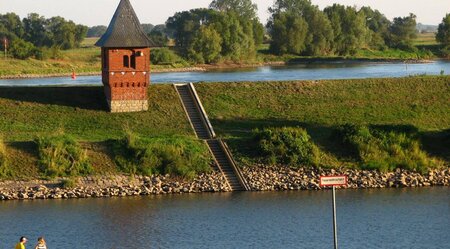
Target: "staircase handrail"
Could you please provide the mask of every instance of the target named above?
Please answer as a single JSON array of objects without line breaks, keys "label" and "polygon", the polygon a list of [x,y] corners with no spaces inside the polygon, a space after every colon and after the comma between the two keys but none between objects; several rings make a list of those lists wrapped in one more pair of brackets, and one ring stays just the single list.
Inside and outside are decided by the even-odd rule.
[{"label": "staircase handrail", "polygon": [[[214,163],[217,165],[217,168],[222,176],[224,176],[226,175],[225,174],[220,166],[219,162],[218,162],[214,156],[212,156]],[[213,155],[213,152],[208,144],[207,140],[203,140],[204,143],[207,147],[211,154],[212,155]],[[226,182],[229,188],[232,189],[230,184],[226,178],[226,177],[225,178]]]},{"label": "staircase handrail", "polygon": [[226,143],[221,140],[223,139],[218,139],[219,142],[221,146],[225,152],[229,160],[233,170],[235,173],[239,181],[246,191],[250,191],[251,190],[249,185],[247,181],[243,175],[241,171],[238,167],[233,157],[229,148]]},{"label": "staircase handrail", "polygon": [[199,97],[197,93],[193,83],[191,81],[188,85],[191,92],[192,93],[196,104],[200,110],[201,115],[203,120],[205,123],[209,133],[210,133],[211,137],[215,139],[216,135],[204,108],[201,102],[200,100],[199,102]]}]

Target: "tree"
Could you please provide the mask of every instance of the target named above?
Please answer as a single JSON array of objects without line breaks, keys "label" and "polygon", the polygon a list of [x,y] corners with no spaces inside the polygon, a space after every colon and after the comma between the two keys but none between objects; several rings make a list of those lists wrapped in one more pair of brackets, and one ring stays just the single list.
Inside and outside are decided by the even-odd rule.
[{"label": "tree", "polygon": [[[317,6],[312,4],[310,0],[276,0],[273,6],[268,10],[272,15],[267,25],[272,38],[271,49],[274,53],[281,54],[290,51],[294,53],[300,53],[308,55],[324,55],[332,52],[331,43],[333,39],[333,31],[329,20]],[[287,28],[295,30],[298,32],[306,32],[306,36],[300,33],[292,34],[287,30],[283,31],[283,25]],[[297,43],[292,39],[300,39]],[[285,46],[293,46],[291,49]],[[295,20],[296,24],[290,22]],[[284,44],[283,47],[279,45]]]},{"label": "tree", "polygon": [[210,63],[215,62],[218,60],[221,50],[221,38],[219,34],[212,26],[207,26],[205,25],[200,27],[200,28],[195,34],[191,44],[190,45],[188,51],[188,57],[193,61],[199,63]]},{"label": "tree", "polygon": [[149,34],[148,32],[148,37],[152,40],[155,45],[155,46],[160,47],[167,46],[167,44],[169,40],[167,36],[162,32],[157,30],[152,30]]},{"label": "tree", "polygon": [[77,25],[72,21],[67,21],[63,18],[58,16],[50,18],[47,22],[48,23],[47,28],[51,34],[50,45],[59,47],[63,49],[70,49],[79,46],[84,39],[86,35],[88,27],[81,25]]},{"label": "tree", "polygon": [[389,34],[388,43],[390,47],[408,50],[414,50],[415,48],[412,43],[414,38],[417,36],[416,31],[416,16],[410,12],[410,15],[405,17],[395,17],[392,24],[389,28]]},{"label": "tree", "polygon": [[287,53],[292,53],[299,54],[305,50],[306,46],[305,42],[307,35],[308,29],[308,25],[304,18],[295,15],[291,13],[282,12],[278,14],[273,17],[270,28],[270,33],[272,37],[272,40],[270,44],[270,49],[273,53],[281,55]]},{"label": "tree", "polygon": [[212,17],[210,23],[214,28],[220,35],[222,39],[222,49],[221,54],[224,59],[229,60],[236,62],[253,59],[256,55],[256,49],[253,32],[252,26],[247,22],[241,22],[238,16],[233,12],[226,12],[224,13],[218,13]]},{"label": "tree", "polygon": [[310,9],[306,16],[306,18],[308,25],[308,36],[306,39],[306,47],[305,54],[314,56],[321,55],[327,55],[332,53],[332,43],[334,36],[332,27],[330,22],[326,15],[316,7]]},{"label": "tree", "polygon": [[11,43],[10,48],[10,52],[13,57],[19,59],[26,59],[30,57],[34,54],[36,47],[31,43],[23,40],[19,38],[15,38]]},{"label": "tree", "polygon": [[75,46],[78,47],[79,47],[86,37],[88,31],[88,27],[84,25],[78,24],[75,29]]},{"label": "tree", "polygon": [[328,17],[331,22],[331,25],[333,29],[334,37],[333,47],[336,53],[340,55],[344,55],[353,54],[359,49],[366,45],[368,29],[366,25],[366,18],[363,12],[359,12],[353,7],[345,6],[338,4],[333,4],[333,6],[325,7],[324,12]]},{"label": "tree", "polygon": [[188,48],[190,45],[196,31],[199,30],[202,25],[208,24],[208,20],[211,20],[211,16],[216,15],[216,13],[214,10],[201,8],[202,9],[193,9],[189,11],[178,12],[173,16],[168,18],[166,22],[167,27],[174,35],[176,45],[182,54],[183,55],[187,55]]},{"label": "tree", "polygon": [[141,24],[141,26],[143,30],[147,35],[149,33],[153,30],[154,26],[155,25],[150,24]]},{"label": "tree", "polygon": [[97,25],[99,26],[94,26],[89,28],[87,32],[87,37],[100,37],[106,32],[107,28],[108,27],[101,25]]},{"label": "tree", "polygon": [[366,24],[370,31],[369,35],[370,39],[369,44],[372,48],[379,49],[384,49],[386,46],[386,41],[388,38],[388,34],[389,34],[388,30],[391,23],[384,15],[377,10],[373,10],[369,7],[362,7],[359,12],[363,12],[366,18]]},{"label": "tree", "polygon": [[[197,44],[202,43],[198,40],[199,35],[198,31],[204,26],[208,26],[209,29],[213,29],[218,33],[221,40],[221,46],[220,53],[222,58],[236,62],[249,59],[253,59],[256,55],[255,37],[253,32],[254,28],[253,23],[250,19],[246,21],[241,19],[238,14],[233,11],[225,12],[221,12],[211,9],[193,9],[193,10],[177,13],[166,22],[167,28],[174,33],[175,41],[178,50],[184,57],[192,60],[193,50],[201,48],[198,46],[193,46],[194,39]],[[204,53],[200,51],[195,51],[199,54]],[[209,30],[209,33],[215,34]],[[206,29],[201,32],[205,33]]]},{"label": "tree", "polygon": [[446,46],[450,46],[450,13],[444,17],[442,21],[439,25],[438,27],[438,31],[436,35],[436,41],[437,41],[443,45]]},{"label": "tree", "polygon": [[227,12],[232,11],[236,13],[241,18],[245,20],[252,20],[257,19],[257,5],[253,4],[251,0],[213,0],[209,7],[212,9],[217,10],[221,12]]},{"label": "tree", "polygon": [[20,18],[17,14],[13,13],[7,13],[4,15],[0,15],[0,26],[2,26],[10,33],[9,37],[10,39],[14,38],[12,36],[20,38],[22,38],[25,32],[23,24]]},{"label": "tree", "polygon": [[[210,4],[210,8],[229,15],[232,18],[237,17],[239,21],[239,25],[246,31],[251,31],[253,35],[252,39],[255,47],[263,43],[264,35],[264,26],[261,24],[257,15],[257,5],[253,4],[251,0],[215,0]],[[248,36],[248,33],[244,34]]]},{"label": "tree", "polygon": [[50,34],[46,29],[47,21],[44,17],[39,15],[40,14],[32,13],[27,16],[28,17],[23,19],[24,29],[25,29],[25,33],[24,37],[26,41],[32,42],[35,46],[40,47],[45,46],[49,46],[51,45],[51,41]]}]

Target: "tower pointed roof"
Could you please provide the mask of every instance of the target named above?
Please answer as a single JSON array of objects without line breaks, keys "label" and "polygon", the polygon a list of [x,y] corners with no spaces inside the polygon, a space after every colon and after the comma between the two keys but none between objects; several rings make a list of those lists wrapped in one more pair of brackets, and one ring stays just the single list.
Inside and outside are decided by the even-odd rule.
[{"label": "tower pointed roof", "polygon": [[155,45],[148,37],[143,30],[141,26],[138,18],[129,0],[121,0],[110,23],[108,28],[101,38],[96,42],[95,46],[106,47],[151,47]]}]

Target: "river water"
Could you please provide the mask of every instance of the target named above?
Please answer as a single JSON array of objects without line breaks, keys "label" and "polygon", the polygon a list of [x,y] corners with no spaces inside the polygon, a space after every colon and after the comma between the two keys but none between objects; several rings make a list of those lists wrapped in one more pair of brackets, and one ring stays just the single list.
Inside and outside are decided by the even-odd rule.
[{"label": "river water", "polygon": [[[28,236],[32,243],[41,235],[46,236],[49,248],[93,248],[97,249],[110,248],[332,248],[333,243],[332,230],[331,191],[293,191],[291,192],[253,192],[210,194],[192,194],[120,198],[64,200],[8,201],[0,202],[0,248],[12,248],[15,241],[22,235]],[[428,188],[349,190],[337,190],[337,215],[339,244],[341,248],[449,248],[450,240],[450,192],[448,187]]]},{"label": "river water", "polygon": [[[401,77],[413,75],[426,75],[450,74],[450,61],[445,61],[441,60],[430,63],[404,64],[406,63],[380,63],[358,62],[343,62],[321,63],[300,64],[285,66],[267,66],[252,68],[248,68],[217,70],[213,70],[205,72],[180,72],[158,73],[152,73],[151,78],[151,83],[171,83],[194,82],[225,82],[248,81],[270,81],[293,80],[310,80],[333,79],[373,78],[394,77]],[[55,86],[82,85],[101,85],[101,76],[79,76],[75,81],[68,77],[44,78],[0,80],[0,86],[30,86],[51,85]]]}]

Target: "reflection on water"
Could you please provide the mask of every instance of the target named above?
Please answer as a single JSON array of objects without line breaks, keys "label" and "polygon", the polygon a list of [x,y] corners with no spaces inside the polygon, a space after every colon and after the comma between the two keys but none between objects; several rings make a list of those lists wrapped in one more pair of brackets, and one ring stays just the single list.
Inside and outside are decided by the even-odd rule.
[{"label": "reflection on water", "polygon": [[[330,191],[296,191],[294,192],[267,192],[208,194],[193,194],[124,198],[64,200],[10,201],[0,203],[0,218],[2,222],[0,229],[0,248],[12,247],[15,241],[22,235],[28,236],[33,240],[42,235],[46,236],[50,248],[250,248],[331,248],[333,241],[332,236]],[[447,230],[450,224],[449,195],[449,187],[436,188],[401,189],[337,190],[337,204],[339,241],[341,248],[445,248],[450,242]]]},{"label": "reflection on water", "polygon": [[[302,80],[339,79],[370,78],[393,77],[402,77],[412,75],[416,75],[427,74],[427,75],[450,74],[450,62],[446,61],[437,61],[430,63],[413,64],[395,63],[378,63],[356,62],[348,62],[339,61],[335,62],[298,64],[285,66],[266,66],[254,68],[249,68],[217,69],[205,72],[185,72],[153,73],[151,76],[151,83],[207,82],[227,82],[250,81]],[[28,86],[51,85],[67,86],[72,85],[101,85],[101,76],[79,76],[75,81],[68,77],[6,80],[0,80],[0,86]]]}]

